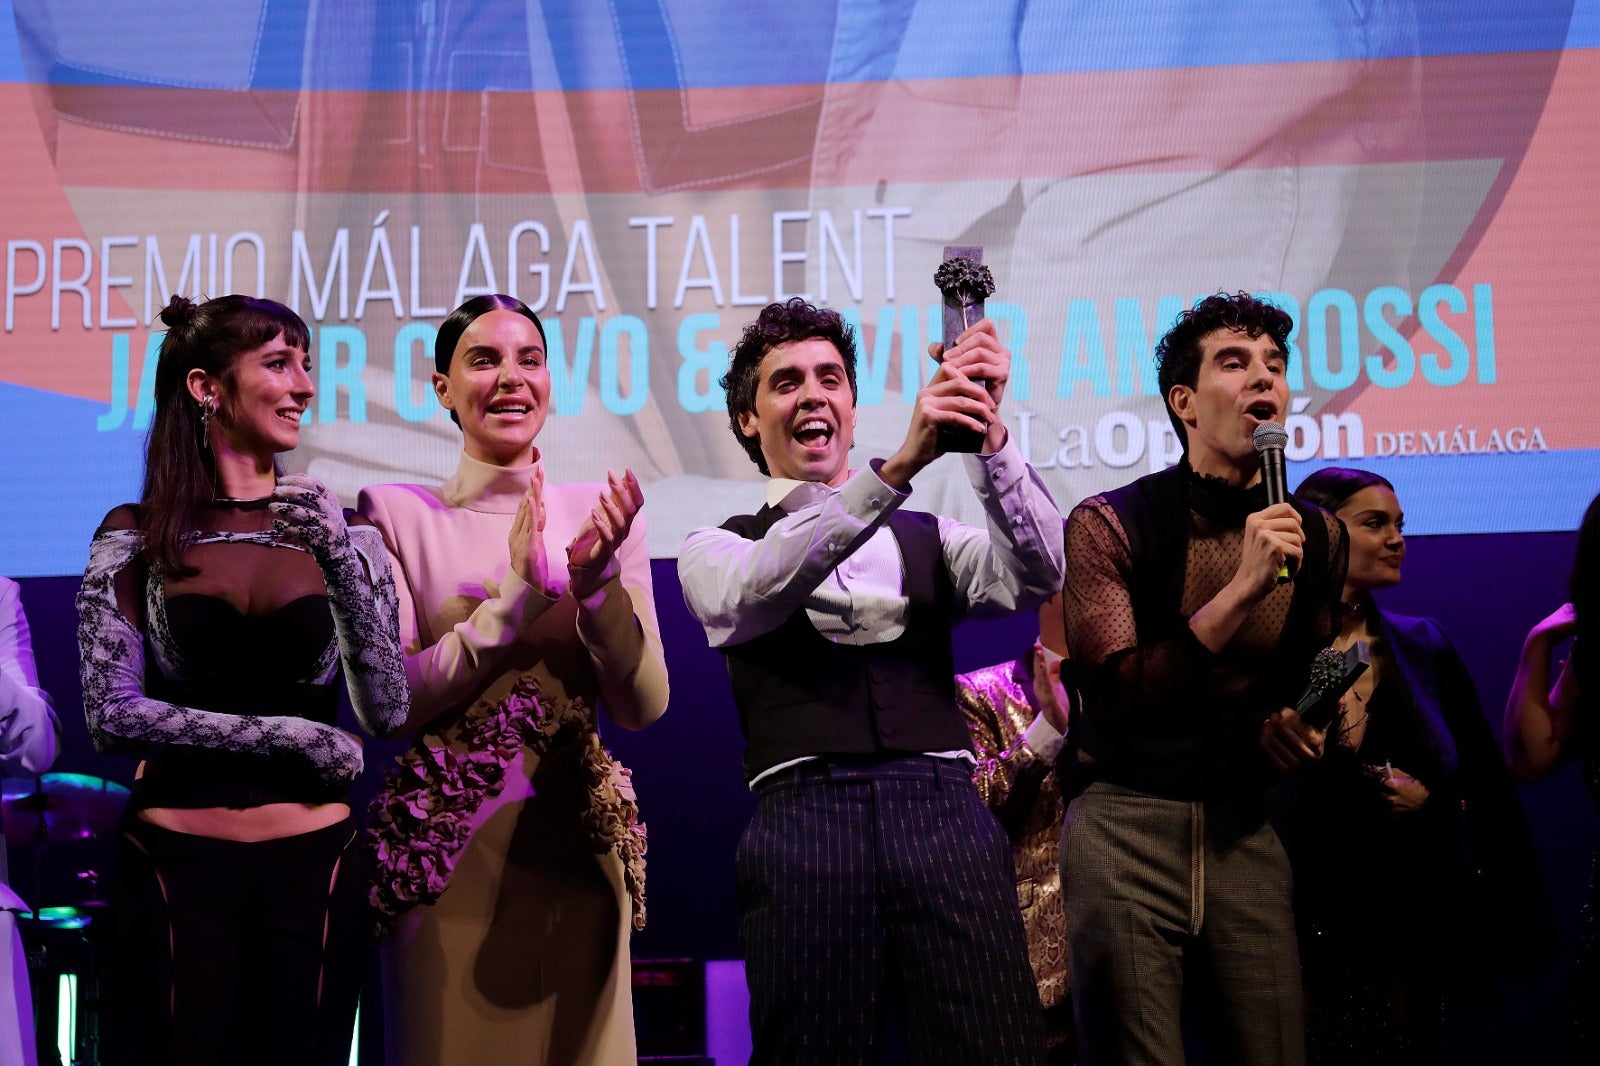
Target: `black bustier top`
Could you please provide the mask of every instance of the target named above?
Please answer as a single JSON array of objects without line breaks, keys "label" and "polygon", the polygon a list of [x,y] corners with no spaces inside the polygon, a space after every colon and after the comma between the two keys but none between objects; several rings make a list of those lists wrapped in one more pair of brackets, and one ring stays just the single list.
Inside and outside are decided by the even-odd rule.
[{"label": "black bustier top", "polygon": [[[336,637],[326,595],[305,595],[265,614],[245,614],[224,599],[190,592],[165,599],[165,635],[185,663],[204,668],[187,677],[167,677],[147,641],[145,692],[155,699],[207,711],[245,716],[292,715],[332,726],[338,717],[339,685],[298,680],[314,675]],[[343,799],[345,790],[324,785],[310,769],[273,756],[198,749],[191,753],[170,753],[148,759],[144,775],[134,784],[133,808],[251,807],[273,802],[331,802]]]}]

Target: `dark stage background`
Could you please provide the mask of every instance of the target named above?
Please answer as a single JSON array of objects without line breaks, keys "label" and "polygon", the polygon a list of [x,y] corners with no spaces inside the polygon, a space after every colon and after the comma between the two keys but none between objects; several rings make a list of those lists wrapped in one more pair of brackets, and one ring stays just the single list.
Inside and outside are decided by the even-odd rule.
[{"label": "dark stage background", "polygon": [[[634,772],[649,832],[649,927],[633,939],[634,957],[737,958],[738,953],[731,853],[753,804],[738,770],[742,746],[722,664],[683,605],[673,560],[653,562],[658,608],[672,684],[672,702],[664,719],[643,734],[606,728],[606,742]],[[1572,533],[1412,537],[1403,585],[1382,597],[1385,606],[1404,613],[1433,615],[1447,627],[1475,678],[1495,735],[1523,636],[1531,625],[1563,600],[1576,537]],[[1596,834],[1596,814],[1571,766],[1552,780],[1522,789],[1548,889],[1563,934],[1562,956],[1537,978],[1508,983],[1495,1009],[1455,1020],[1455,1060],[1463,1063],[1546,1062],[1558,1059],[1567,1012],[1565,979]],[[75,643],[77,577],[23,579],[22,585],[43,684],[53,696],[67,734],[57,769],[129,782],[133,761],[93,752],[83,723]],[[1034,637],[1032,616],[961,625],[956,636],[956,663],[962,671],[1011,658]],[[74,875],[84,869],[104,870],[109,848],[99,841],[57,846],[45,857],[44,903],[71,902],[84,886]],[[373,744],[361,792],[369,794],[394,745]],[[28,849],[13,848],[12,867],[18,886],[27,892],[34,858]],[[1481,930],[1467,927],[1461,935],[1476,938]]]}]

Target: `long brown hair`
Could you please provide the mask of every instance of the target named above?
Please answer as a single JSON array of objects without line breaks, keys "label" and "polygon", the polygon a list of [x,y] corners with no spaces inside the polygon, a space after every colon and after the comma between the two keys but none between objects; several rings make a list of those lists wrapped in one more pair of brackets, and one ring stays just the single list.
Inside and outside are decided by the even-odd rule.
[{"label": "long brown hair", "polygon": [[198,571],[181,563],[183,535],[194,528],[198,503],[215,495],[216,471],[214,456],[204,442],[206,429],[200,408],[188,391],[187,378],[197,368],[218,379],[225,394],[233,388],[236,358],[281,336],[286,344],[309,351],[310,337],[304,321],[290,308],[273,301],[238,295],[221,296],[199,304],[175,294],[159,316],[169,329],[160,347],[154,387],[154,414],[147,446],[140,519],[148,561],[162,572],[175,576],[190,576]]}]

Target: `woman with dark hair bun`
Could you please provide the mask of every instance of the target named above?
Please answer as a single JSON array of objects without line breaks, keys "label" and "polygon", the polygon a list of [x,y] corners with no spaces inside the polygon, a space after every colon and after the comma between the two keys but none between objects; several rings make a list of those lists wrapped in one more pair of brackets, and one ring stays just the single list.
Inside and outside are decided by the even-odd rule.
[{"label": "woman with dark hair bun", "polygon": [[1274,795],[1277,825],[1293,862],[1296,912],[1307,992],[1309,1060],[1313,1063],[1440,1063],[1444,1055],[1445,1010],[1479,1005],[1494,992],[1497,962],[1524,969],[1540,962],[1549,948],[1550,934],[1525,817],[1468,673],[1448,636],[1437,622],[1380,609],[1373,592],[1398,584],[1405,555],[1404,515],[1391,482],[1369,471],[1330,467],[1306,477],[1295,496],[1337,514],[1348,530],[1349,558],[1337,648],[1365,640],[1371,648],[1371,667],[1340,703],[1322,760],[1291,773]]},{"label": "woman with dark hair bun", "polygon": [[157,362],[154,413],[140,503],[112,509],[96,533],[78,601],[84,709],[96,747],[141,758],[119,848],[113,905],[113,955],[107,995],[108,1062],[198,1064],[347,1063],[365,952],[366,912],[347,787],[363,766],[361,743],[336,725],[341,671],[358,719],[370,731],[384,735],[402,724],[408,703],[390,571],[380,538],[370,524],[347,523],[335,497],[311,477],[281,474],[275,456],[295,447],[312,388],[307,327],[295,313],[276,302],[235,295],[197,304],[176,295],[160,315],[168,329]]},{"label": "woman with dark hair bun", "polygon": [[387,780],[373,808],[374,902],[393,941],[390,1013],[393,1061],[410,1066],[515,1061],[534,1064],[631,1063],[636,1059],[631,1006],[629,936],[643,921],[643,835],[627,774],[598,741],[597,707],[623,728],[643,729],[665,711],[668,689],[640,508],[643,494],[631,471],[594,485],[551,485],[534,440],[550,412],[551,388],[543,327],[530,308],[509,296],[470,299],[444,320],[436,339],[435,395],[464,433],[457,472],[442,486],[387,485],[363,491],[359,506],[381,529],[400,577],[401,627],[413,702],[407,726],[419,736]]},{"label": "woman with dark hair bun", "polygon": [[[1600,687],[1600,636],[1593,635],[1600,615],[1600,498],[1598,494],[1590,503],[1580,524],[1575,558],[1569,581],[1569,601],[1538,623],[1527,633],[1505,711],[1504,738],[1510,769],[1521,781],[1539,781],[1577,758],[1591,798],[1600,805],[1600,712],[1595,695]],[[1589,893],[1580,921],[1578,954],[1573,977],[1572,1023],[1566,1061],[1576,1064],[1600,1062],[1600,855],[1597,851],[1591,874]],[[1553,686],[1550,680],[1552,658],[1568,639],[1571,643]]]}]

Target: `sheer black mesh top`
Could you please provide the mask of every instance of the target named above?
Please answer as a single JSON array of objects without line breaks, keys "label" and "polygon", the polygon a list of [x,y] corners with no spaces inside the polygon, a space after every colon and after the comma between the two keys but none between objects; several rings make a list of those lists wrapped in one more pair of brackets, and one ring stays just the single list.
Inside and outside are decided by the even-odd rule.
[{"label": "sheer black mesh top", "polygon": [[[85,705],[96,710],[96,743],[145,757],[144,771],[134,788],[133,807],[249,807],[272,802],[327,802],[342,799],[351,776],[348,738],[334,736],[339,701],[340,650],[323,573],[306,547],[274,529],[263,501],[208,503],[197,516],[204,531],[188,535],[182,561],[196,573],[166,576],[146,562],[133,508],[119,508],[96,535],[80,600],[80,645],[84,648]],[[352,526],[352,541],[362,553],[383,549],[374,529]]]},{"label": "sheer black mesh top", "polygon": [[[1265,506],[1264,490],[1233,490],[1184,469],[1173,488],[1186,494],[1186,547],[1182,570],[1155,559],[1136,565],[1131,540],[1114,505],[1103,496],[1090,497],[1073,510],[1067,525],[1067,573],[1064,594],[1068,641],[1082,693],[1084,727],[1075,741],[1083,765],[1073,770],[1076,781],[1103,780],[1175,799],[1258,798],[1270,772],[1257,742],[1261,723],[1273,710],[1294,704],[1311,655],[1331,637],[1345,568],[1345,537],[1337,517],[1308,506],[1302,521],[1322,523],[1314,542],[1325,545],[1323,559],[1308,558],[1303,567],[1320,568],[1272,591],[1255,607],[1221,653],[1210,652],[1194,635],[1187,621],[1233,578],[1242,552],[1244,517]],[[1166,607],[1142,632],[1136,618],[1134,589],[1154,582]]]}]

